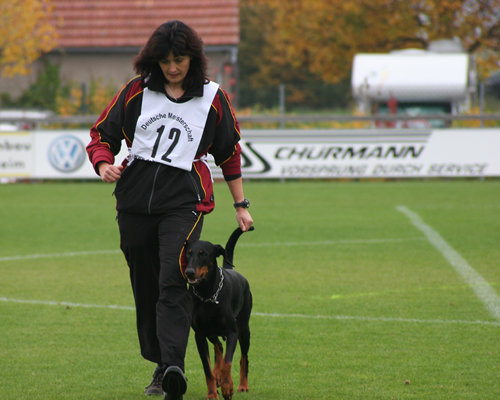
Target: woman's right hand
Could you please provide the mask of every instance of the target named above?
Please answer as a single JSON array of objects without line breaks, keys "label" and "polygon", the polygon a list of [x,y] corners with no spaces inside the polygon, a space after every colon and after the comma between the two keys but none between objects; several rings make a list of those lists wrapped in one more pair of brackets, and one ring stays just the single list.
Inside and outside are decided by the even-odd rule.
[{"label": "woman's right hand", "polygon": [[124,167],[120,165],[121,166],[115,166],[110,164],[106,162],[102,162],[98,164],[98,168],[99,174],[101,177],[102,181],[111,183],[117,181],[121,176]]}]

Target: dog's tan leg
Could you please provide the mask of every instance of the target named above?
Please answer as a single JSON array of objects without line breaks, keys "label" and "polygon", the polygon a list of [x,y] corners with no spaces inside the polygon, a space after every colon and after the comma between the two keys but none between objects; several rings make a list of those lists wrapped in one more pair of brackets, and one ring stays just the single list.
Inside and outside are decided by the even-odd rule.
[{"label": "dog's tan leg", "polygon": [[231,400],[233,395],[233,381],[231,375],[231,367],[232,363],[224,363],[222,370],[220,386],[221,386],[222,395],[224,399],[225,400]]},{"label": "dog's tan leg", "polygon": [[206,399],[218,399],[217,383],[214,375],[211,369],[210,361],[210,357],[207,358],[210,375],[206,374],[206,382],[208,391]]},{"label": "dog's tan leg", "polygon": [[222,344],[219,342],[214,345],[215,356],[213,357],[215,358],[214,373],[215,379],[216,377],[217,386],[220,386],[221,382],[221,378],[223,366],[224,365],[223,350]]},{"label": "dog's tan leg", "polygon": [[242,357],[240,361],[240,381],[238,389],[238,392],[247,392],[249,391],[248,378],[248,360],[246,356],[242,356]]},{"label": "dog's tan leg", "polygon": [[212,377],[206,377],[206,381],[208,390],[207,397],[206,397],[208,400],[213,399],[219,399],[218,395],[217,386],[216,380],[214,376],[210,376]]},{"label": "dog's tan leg", "polygon": [[207,358],[208,364],[208,366],[210,370],[210,375],[206,375],[206,382],[208,391],[206,399],[208,400],[212,399],[218,399],[217,381],[211,369],[210,361],[210,357]]}]

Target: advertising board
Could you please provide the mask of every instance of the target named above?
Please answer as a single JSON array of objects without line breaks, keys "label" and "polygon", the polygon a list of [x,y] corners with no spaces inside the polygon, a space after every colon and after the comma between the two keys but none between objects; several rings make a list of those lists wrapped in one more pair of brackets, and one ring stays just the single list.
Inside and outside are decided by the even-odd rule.
[{"label": "advertising board", "polygon": [[[255,130],[242,132],[242,168],[244,177],[257,179],[330,178],[414,178],[437,177],[481,177],[500,176],[500,129],[451,129],[417,130],[373,129],[368,130]],[[99,179],[88,160],[85,147],[89,140],[88,130],[65,131],[41,131],[0,133],[0,178],[63,179]],[[121,163],[128,153],[124,144],[116,159],[116,164]],[[215,178],[222,178],[220,169],[209,160]]]}]

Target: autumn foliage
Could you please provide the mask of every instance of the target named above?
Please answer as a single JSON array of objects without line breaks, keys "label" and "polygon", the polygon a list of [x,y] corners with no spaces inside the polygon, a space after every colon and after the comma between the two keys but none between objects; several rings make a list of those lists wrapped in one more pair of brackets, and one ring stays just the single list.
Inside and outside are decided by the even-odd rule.
[{"label": "autumn foliage", "polygon": [[56,31],[54,26],[49,23],[49,18],[52,12],[53,7],[50,0],[0,0],[0,76],[7,77],[11,77],[15,75],[24,75],[28,73],[30,65],[39,58],[42,53],[50,51],[56,44]]},{"label": "autumn foliage", "polygon": [[277,74],[291,68],[300,70],[306,74],[311,74],[327,82],[335,83],[349,76],[353,56],[359,52],[385,52],[396,49],[411,48],[425,49],[433,41],[441,39],[455,39],[460,41],[465,51],[475,55],[480,76],[485,77],[498,68],[500,44],[500,0],[359,0],[355,1],[335,0],[241,0],[242,5],[260,16],[255,18],[256,26],[265,38],[265,44],[262,50],[262,64],[258,78],[264,79],[273,73]]}]

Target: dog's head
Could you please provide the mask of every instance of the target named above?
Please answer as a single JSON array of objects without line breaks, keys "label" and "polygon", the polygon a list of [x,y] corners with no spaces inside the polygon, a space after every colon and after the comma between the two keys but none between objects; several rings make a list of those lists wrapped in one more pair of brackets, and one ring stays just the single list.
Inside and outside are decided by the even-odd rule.
[{"label": "dog's head", "polygon": [[225,254],[224,248],[220,245],[216,245],[206,241],[196,240],[198,241],[187,241],[185,251],[187,264],[186,266],[185,273],[188,283],[192,285],[196,285],[207,279],[208,276],[216,270],[217,266],[217,257]]}]

